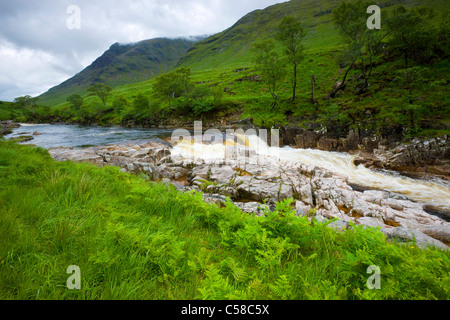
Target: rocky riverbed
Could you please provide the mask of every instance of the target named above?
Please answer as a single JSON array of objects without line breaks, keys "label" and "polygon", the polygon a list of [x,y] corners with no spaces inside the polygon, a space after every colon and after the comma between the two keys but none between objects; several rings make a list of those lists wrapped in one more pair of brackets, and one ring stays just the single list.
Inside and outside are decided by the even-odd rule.
[{"label": "rocky riverbed", "polygon": [[15,123],[9,120],[7,121],[0,121],[0,138],[13,132],[13,129],[19,128],[20,126],[20,124]]},{"label": "rocky riverbed", "polygon": [[303,216],[323,222],[335,219],[329,226],[338,229],[352,228],[352,224],[370,227],[379,227],[389,240],[409,241],[415,239],[420,247],[432,246],[447,249],[450,242],[450,223],[443,218],[426,211],[424,204],[412,201],[403,195],[381,190],[362,190],[352,186],[347,177],[313,165],[307,165],[297,161],[272,160],[265,156],[252,153],[249,161],[243,161],[238,155],[240,151],[238,146],[224,164],[211,163],[199,158],[189,159],[173,152],[173,146],[162,140],[153,140],[135,144],[126,144],[82,149],[64,148],[55,148],[48,151],[57,161],[71,160],[77,162],[87,161],[101,166],[110,165],[121,167],[123,171],[139,174],[144,174],[154,181],[163,181],[173,184],[182,191],[198,190],[204,192],[204,200],[222,205],[229,199],[242,210],[251,214],[262,215],[266,209],[272,210],[276,202],[292,198],[292,206],[299,216]]}]

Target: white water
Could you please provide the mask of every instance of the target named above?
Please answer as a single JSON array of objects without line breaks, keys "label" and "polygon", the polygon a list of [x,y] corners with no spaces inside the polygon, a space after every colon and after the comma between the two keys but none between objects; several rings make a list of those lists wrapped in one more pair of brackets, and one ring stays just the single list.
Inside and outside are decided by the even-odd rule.
[{"label": "white water", "polygon": [[[447,182],[436,179],[424,180],[405,177],[398,174],[381,171],[373,171],[367,168],[362,165],[358,166],[354,165],[355,156],[343,153],[306,149],[295,149],[288,147],[280,148],[274,147],[270,147],[257,136],[247,136],[247,139],[241,136],[240,138],[245,145],[258,154],[268,158],[279,159],[283,161],[292,161],[324,168],[328,170],[348,177],[349,182],[355,184],[367,187],[390,191],[406,195],[410,199],[423,203],[428,204],[445,211],[450,211],[450,186]],[[224,143],[204,144],[196,142],[194,144],[184,140],[174,146],[172,154],[184,158],[190,159],[194,157],[203,159],[207,162],[212,162],[226,158],[225,157],[227,145],[234,145],[234,142],[228,141]]]}]

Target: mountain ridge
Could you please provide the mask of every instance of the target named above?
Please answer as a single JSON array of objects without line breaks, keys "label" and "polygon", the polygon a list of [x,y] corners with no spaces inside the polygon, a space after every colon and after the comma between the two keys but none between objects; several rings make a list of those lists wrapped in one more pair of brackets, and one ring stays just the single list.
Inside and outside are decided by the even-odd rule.
[{"label": "mountain ridge", "polygon": [[125,44],[115,43],[90,65],[77,74],[39,96],[40,105],[52,102],[52,104],[64,102],[64,97],[74,93],[85,94],[88,88],[95,83],[101,82],[114,87],[118,86],[146,81],[162,73],[168,72],[175,66],[178,61],[192,46],[199,38],[157,38],[139,41],[135,43]]}]

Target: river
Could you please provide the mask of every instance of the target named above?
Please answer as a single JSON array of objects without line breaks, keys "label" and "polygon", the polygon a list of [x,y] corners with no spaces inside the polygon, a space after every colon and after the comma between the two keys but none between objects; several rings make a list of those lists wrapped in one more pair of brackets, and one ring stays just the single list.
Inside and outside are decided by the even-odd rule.
[{"label": "river", "polygon": [[[174,130],[162,129],[148,129],[132,128],[112,127],[90,126],[66,125],[34,124],[21,124],[22,127],[14,129],[12,134],[5,136],[6,139],[17,137],[24,135],[32,135],[34,139],[25,144],[33,144],[48,149],[58,147],[67,147],[82,148],[94,146],[102,146],[112,144],[122,143],[126,141],[162,138],[170,137]],[[39,135],[33,135],[35,132],[39,133]]]},{"label": "river", "polygon": [[[403,176],[395,172],[379,171],[370,170],[361,165],[357,167],[354,163],[355,157],[346,153],[341,153],[307,149],[296,149],[288,147],[279,148],[269,147],[255,136],[248,139],[249,147],[268,157],[276,156],[284,160],[297,161],[305,164],[318,166],[343,175],[348,176],[350,183],[370,188],[391,191],[405,195],[412,200],[427,204],[446,212],[450,212],[450,183],[439,179],[415,179]],[[139,129],[97,127],[87,127],[72,125],[38,125],[22,124],[22,127],[15,129],[11,135],[5,137],[9,138],[39,132],[29,144],[34,144],[44,148],[63,147],[81,148],[91,146],[100,146],[123,143],[127,141],[144,140],[171,137],[173,130],[167,129]],[[201,154],[206,159],[220,157],[224,150],[221,145],[201,145]],[[186,148],[175,147],[174,152],[188,152]]]}]

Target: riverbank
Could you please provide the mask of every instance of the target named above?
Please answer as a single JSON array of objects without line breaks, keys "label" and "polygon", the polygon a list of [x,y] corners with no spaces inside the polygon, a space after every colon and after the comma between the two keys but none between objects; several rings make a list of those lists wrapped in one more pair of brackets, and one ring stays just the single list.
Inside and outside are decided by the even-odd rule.
[{"label": "riverbank", "polygon": [[[356,225],[336,232],[331,222],[319,223],[306,217],[296,217],[297,213],[286,200],[261,217],[242,212],[229,202],[224,205],[206,204],[201,194],[196,192],[181,192],[169,184],[149,182],[144,176],[124,173],[114,166],[97,167],[92,164],[54,161],[45,150],[0,141],[0,237],[2,241],[0,248],[0,299],[105,300],[191,300],[200,299],[215,300],[234,299],[251,300],[394,299],[449,299],[450,252],[430,248],[422,250],[412,243],[405,245],[396,241],[386,242],[384,235],[374,229]],[[66,269],[73,264],[81,268],[81,290],[69,290],[65,286],[68,276]],[[373,265],[381,269],[381,290],[372,290],[367,286],[368,268]]]}]

